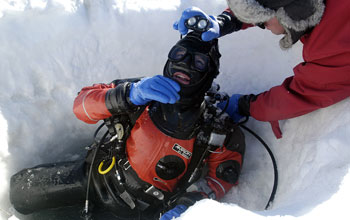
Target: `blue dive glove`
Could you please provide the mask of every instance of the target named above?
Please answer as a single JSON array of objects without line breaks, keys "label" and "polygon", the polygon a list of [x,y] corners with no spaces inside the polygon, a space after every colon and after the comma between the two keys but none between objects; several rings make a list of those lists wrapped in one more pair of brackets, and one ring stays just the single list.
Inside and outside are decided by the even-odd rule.
[{"label": "blue dive glove", "polygon": [[184,205],[178,205],[176,206],[172,209],[168,211],[161,216],[160,220],[170,220],[175,217],[175,218],[180,216],[182,213],[186,211],[188,207]]},{"label": "blue dive glove", "polygon": [[[229,103],[225,111],[236,123],[240,121],[244,116],[243,116],[239,114],[238,106],[238,102],[239,98],[243,95],[239,94],[234,94],[230,97],[229,102]],[[224,109],[226,105],[226,101],[225,101],[217,104],[217,108],[218,107],[223,110],[225,110]]]},{"label": "blue dive glove", "polygon": [[174,104],[180,97],[178,93],[180,91],[180,87],[178,83],[170,79],[160,75],[157,75],[153,77],[147,77],[142,79],[138,82],[132,84],[130,89],[130,93],[129,97],[131,102],[136,105],[143,105],[153,100],[163,103],[167,103]]},{"label": "blue dive glove", "polygon": [[194,16],[200,16],[205,18],[210,22],[209,29],[208,31],[202,33],[201,37],[203,41],[209,41],[219,37],[220,35],[220,29],[219,24],[217,20],[214,16],[209,16],[204,12],[200,9],[196,7],[191,7],[184,10],[180,19],[173,24],[173,28],[178,31],[183,35],[187,34],[189,29],[185,26],[185,22],[190,18]]}]

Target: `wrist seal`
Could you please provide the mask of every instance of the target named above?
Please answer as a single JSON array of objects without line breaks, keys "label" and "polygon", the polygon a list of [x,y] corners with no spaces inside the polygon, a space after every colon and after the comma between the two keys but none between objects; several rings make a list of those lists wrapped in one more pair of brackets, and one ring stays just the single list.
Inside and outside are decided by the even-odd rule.
[{"label": "wrist seal", "polygon": [[220,32],[220,37],[231,33],[237,31],[241,29],[243,25],[244,24],[240,21],[234,16],[228,12],[226,11],[223,12],[223,13],[217,16],[218,24],[219,22]]},{"label": "wrist seal", "polygon": [[114,88],[108,90],[105,97],[105,103],[107,108],[111,114],[116,114],[127,111],[128,110],[133,109],[137,107],[130,101],[129,96],[130,89],[131,83],[129,82],[124,82],[119,84]]}]

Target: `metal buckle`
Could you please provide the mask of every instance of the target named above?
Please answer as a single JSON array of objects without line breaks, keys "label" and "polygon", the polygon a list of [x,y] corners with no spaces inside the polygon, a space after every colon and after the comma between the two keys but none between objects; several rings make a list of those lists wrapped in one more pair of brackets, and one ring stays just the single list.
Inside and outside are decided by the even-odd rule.
[{"label": "metal buckle", "polygon": [[126,161],[122,166],[124,170],[128,170],[131,166],[128,160],[126,160]]},{"label": "metal buckle", "polygon": [[145,190],[145,193],[154,197],[158,199],[159,200],[163,200],[164,198],[164,194],[153,186],[152,184],[148,189]]}]

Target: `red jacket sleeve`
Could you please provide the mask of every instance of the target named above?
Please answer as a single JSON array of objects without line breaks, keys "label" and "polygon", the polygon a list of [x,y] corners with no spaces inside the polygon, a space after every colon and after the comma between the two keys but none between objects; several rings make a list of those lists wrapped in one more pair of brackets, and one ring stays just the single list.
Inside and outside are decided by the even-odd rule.
[{"label": "red jacket sleeve", "polygon": [[295,76],[287,78],[282,85],[274,87],[268,91],[258,95],[256,101],[251,102],[250,107],[250,113],[253,118],[263,121],[274,121],[296,117],[311,112],[320,108],[329,106],[350,96],[350,66],[339,67],[323,66],[311,63],[307,63],[305,64],[300,64],[294,68]]},{"label": "red jacket sleeve", "polygon": [[105,97],[108,90],[115,87],[113,83],[108,85],[106,84],[97,84],[88,87],[84,87],[79,93],[74,102],[73,111],[77,118],[85,122],[90,124],[94,124],[103,119],[107,118],[111,116],[111,114],[108,110],[105,103]]},{"label": "red jacket sleeve", "polygon": [[[206,176],[208,186],[214,191],[217,200],[223,197],[233,186],[238,184],[238,181],[234,184],[229,183],[217,177],[217,167],[221,164],[225,162],[230,160],[237,161],[241,168],[242,164],[242,155],[239,153],[235,151],[231,151],[223,147],[222,149],[220,148],[216,150],[216,153],[211,153],[208,159],[207,158],[208,168],[209,169],[207,177]],[[223,151],[222,153],[219,151]]]}]

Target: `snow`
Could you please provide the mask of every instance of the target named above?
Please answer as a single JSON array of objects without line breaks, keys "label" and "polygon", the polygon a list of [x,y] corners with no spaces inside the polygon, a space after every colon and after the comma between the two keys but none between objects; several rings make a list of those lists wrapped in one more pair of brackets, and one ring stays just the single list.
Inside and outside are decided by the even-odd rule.
[{"label": "snow", "polygon": [[[19,219],[13,215],[9,217],[13,211],[8,200],[8,190],[10,176],[21,169],[46,162],[62,161],[81,158],[86,145],[90,143],[96,125],[87,125],[75,118],[72,112],[73,101],[78,91],[84,86],[102,82],[108,83],[113,79],[161,74],[169,49],[179,38],[179,34],[172,29],[172,24],[178,17],[183,9],[194,4],[210,14],[216,15],[226,8],[226,1],[178,0],[0,0],[0,183],[0,219]],[[268,124],[250,119],[247,126],[260,135],[272,149],[277,161],[279,173],[279,183],[275,200],[269,210],[263,211],[272,189],[273,171],[270,158],[262,145],[249,134],[246,134],[247,146],[245,161],[239,185],[230,191],[220,203],[212,200],[203,200],[187,210],[179,219],[236,219],[234,217],[254,219],[307,219],[326,218],[349,219],[350,215],[346,207],[350,204],[350,176],[349,172],[350,152],[350,116],[349,111],[350,101],[347,99],[330,107],[296,118],[280,122],[284,138],[276,140]],[[288,76],[292,75],[292,67],[302,61],[301,54],[302,45],[298,43],[290,50],[282,51],[277,44],[280,37],[258,28],[252,28],[248,30],[235,33],[220,39],[221,58],[221,73],[215,81],[221,85],[221,90],[228,93],[259,93],[279,84]]]}]

